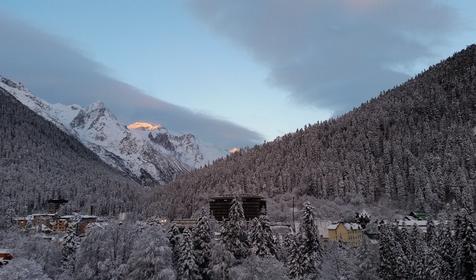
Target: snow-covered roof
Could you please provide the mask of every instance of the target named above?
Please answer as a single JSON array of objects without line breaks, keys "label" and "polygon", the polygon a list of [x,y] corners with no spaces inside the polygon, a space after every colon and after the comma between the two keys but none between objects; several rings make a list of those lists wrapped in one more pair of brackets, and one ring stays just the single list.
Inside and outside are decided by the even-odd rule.
[{"label": "snow-covered roof", "polygon": [[44,216],[51,217],[56,216],[56,214],[46,213],[38,213],[30,215],[34,217],[39,217]]},{"label": "snow-covered roof", "polygon": [[330,230],[335,230],[341,224],[343,224],[347,231],[348,230],[360,230],[362,229],[360,225],[356,223],[333,223],[335,224],[330,224],[327,228]]},{"label": "snow-covered roof", "polygon": [[360,224],[354,223],[345,223],[344,226],[345,226],[347,230],[358,230],[362,229]]},{"label": "snow-covered roof", "polygon": [[331,230],[334,230],[338,227],[339,223],[334,224],[328,225],[328,227],[327,228]]},{"label": "snow-covered roof", "polygon": [[[77,215],[77,217],[78,217],[82,219],[92,219],[97,218],[97,216],[91,215]],[[75,215],[64,215],[59,218],[66,219],[71,219],[75,217],[76,217]]]},{"label": "snow-covered roof", "polygon": [[398,220],[397,222],[399,226],[414,226],[414,225],[418,226],[422,226],[426,227],[428,222],[429,221],[423,220]]},{"label": "snow-covered roof", "polygon": [[318,226],[319,235],[325,238],[329,237],[328,236],[328,227],[331,223],[331,221],[319,220],[317,220],[316,222],[317,228]]}]

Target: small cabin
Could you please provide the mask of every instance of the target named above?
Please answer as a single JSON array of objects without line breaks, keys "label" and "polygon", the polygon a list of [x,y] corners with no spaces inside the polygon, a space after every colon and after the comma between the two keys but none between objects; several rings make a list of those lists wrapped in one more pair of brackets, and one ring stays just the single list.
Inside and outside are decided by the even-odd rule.
[{"label": "small cabin", "polygon": [[227,219],[229,214],[230,209],[233,201],[236,198],[241,201],[244,213],[245,219],[247,220],[251,220],[262,215],[266,215],[266,200],[261,196],[245,195],[237,196],[223,196],[215,197],[211,198],[209,202],[210,212],[214,217],[218,221],[223,221]]}]

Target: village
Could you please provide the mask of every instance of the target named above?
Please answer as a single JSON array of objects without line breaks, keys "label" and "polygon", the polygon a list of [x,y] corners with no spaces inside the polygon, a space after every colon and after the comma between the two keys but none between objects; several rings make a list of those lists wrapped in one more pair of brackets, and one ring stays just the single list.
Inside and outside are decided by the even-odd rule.
[{"label": "village", "polygon": [[[421,212],[412,212],[403,218],[392,221],[372,221],[369,214],[364,210],[360,213],[356,213],[354,221],[333,221],[316,219],[315,224],[322,242],[336,242],[355,248],[362,245],[364,238],[376,245],[379,241],[379,235],[377,225],[391,223],[396,224],[400,229],[404,228],[409,231],[415,228],[422,233],[426,232],[429,221],[427,215]],[[74,224],[73,230],[77,236],[84,236],[91,227],[103,225],[115,220],[124,220],[125,212],[115,219],[95,216],[92,207],[89,214],[72,213],[67,215],[58,215],[61,206],[69,201],[62,199],[49,199],[48,204],[48,211],[44,213],[34,213],[24,217],[15,218],[14,221],[21,231],[40,234],[44,239],[61,241]],[[210,214],[219,224],[227,219],[233,201],[236,197],[241,201],[245,218],[248,222],[262,215],[267,215],[267,205],[265,197],[253,195],[242,195],[238,196],[222,196],[210,198],[208,207]],[[271,222],[271,230],[276,241],[283,242],[286,236],[299,232],[300,221],[291,221],[290,223],[276,222]],[[158,223],[166,227],[170,224],[174,224],[182,231],[196,225],[197,219],[175,219],[171,221],[166,217],[150,218],[147,223]],[[0,249],[0,267],[15,258],[9,249]],[[215,238],[220,238],[219,229],[214,234]],[[431,220],[434,225],[439,224],[437,220]]]}]

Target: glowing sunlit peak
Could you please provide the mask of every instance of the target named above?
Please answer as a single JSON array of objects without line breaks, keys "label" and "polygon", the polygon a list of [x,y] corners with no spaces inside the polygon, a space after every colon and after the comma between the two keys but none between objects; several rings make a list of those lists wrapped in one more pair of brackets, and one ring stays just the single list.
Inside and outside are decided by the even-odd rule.
[{"label": "glowing sunlit peak", "polygon": [[156,124],[145,122],[135,122],[127,126],[129,130],[130,129],[140,129],[150,131],[158,130],[162,127],[161,126],[160,124]]},{"label": "glowing sunlit peak", "polygon": [[230,154],[232,154],[236,153],[240,151],[240,148],[235,147],[233,148],[232,148],[228,150]]}]

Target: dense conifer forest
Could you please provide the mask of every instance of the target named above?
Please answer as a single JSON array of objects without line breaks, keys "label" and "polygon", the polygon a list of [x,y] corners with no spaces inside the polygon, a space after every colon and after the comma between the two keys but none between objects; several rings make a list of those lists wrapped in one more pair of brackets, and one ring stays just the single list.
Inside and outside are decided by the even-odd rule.
[{"label": "dense conifer forest", "polygon": [[476,174],[476,45],[472,45],[399,86],[385,92],[348,113],[330,120],[317,123],[283,136],[271,142],[238,152],[185,176],[180,177],[168,186],[171,213],[187,216],[197,209],[210,194],[233,193],[248,193],[263,194],[270,197],[285,193],[300,195],[309,195],[319,198],[332,200],[338,198],[346,202],[357,200],[370,204],[379,202],[403,209],[417,209],[434,212],[453,205],[460,205],[472,211],[474,205]]},{"label": "dense conifer forest", "polygon": [[6,214],[1,216],[0,226],[15,216],[28,214],[46,208],[46,200],[54,198],[64,198],[70,201],[67,206],[70,210],[89,210],[91,205],[97,214],[102,215],[116,214],[125,211],[134,211],[138,205],[138,198],[142,190],[140,186],[103,163],[97,156],[72,137],[64,133],[53,124],[47,121],[26,107],[5,91],[0,89],[0,195],[1,199],[0,212]]}]

